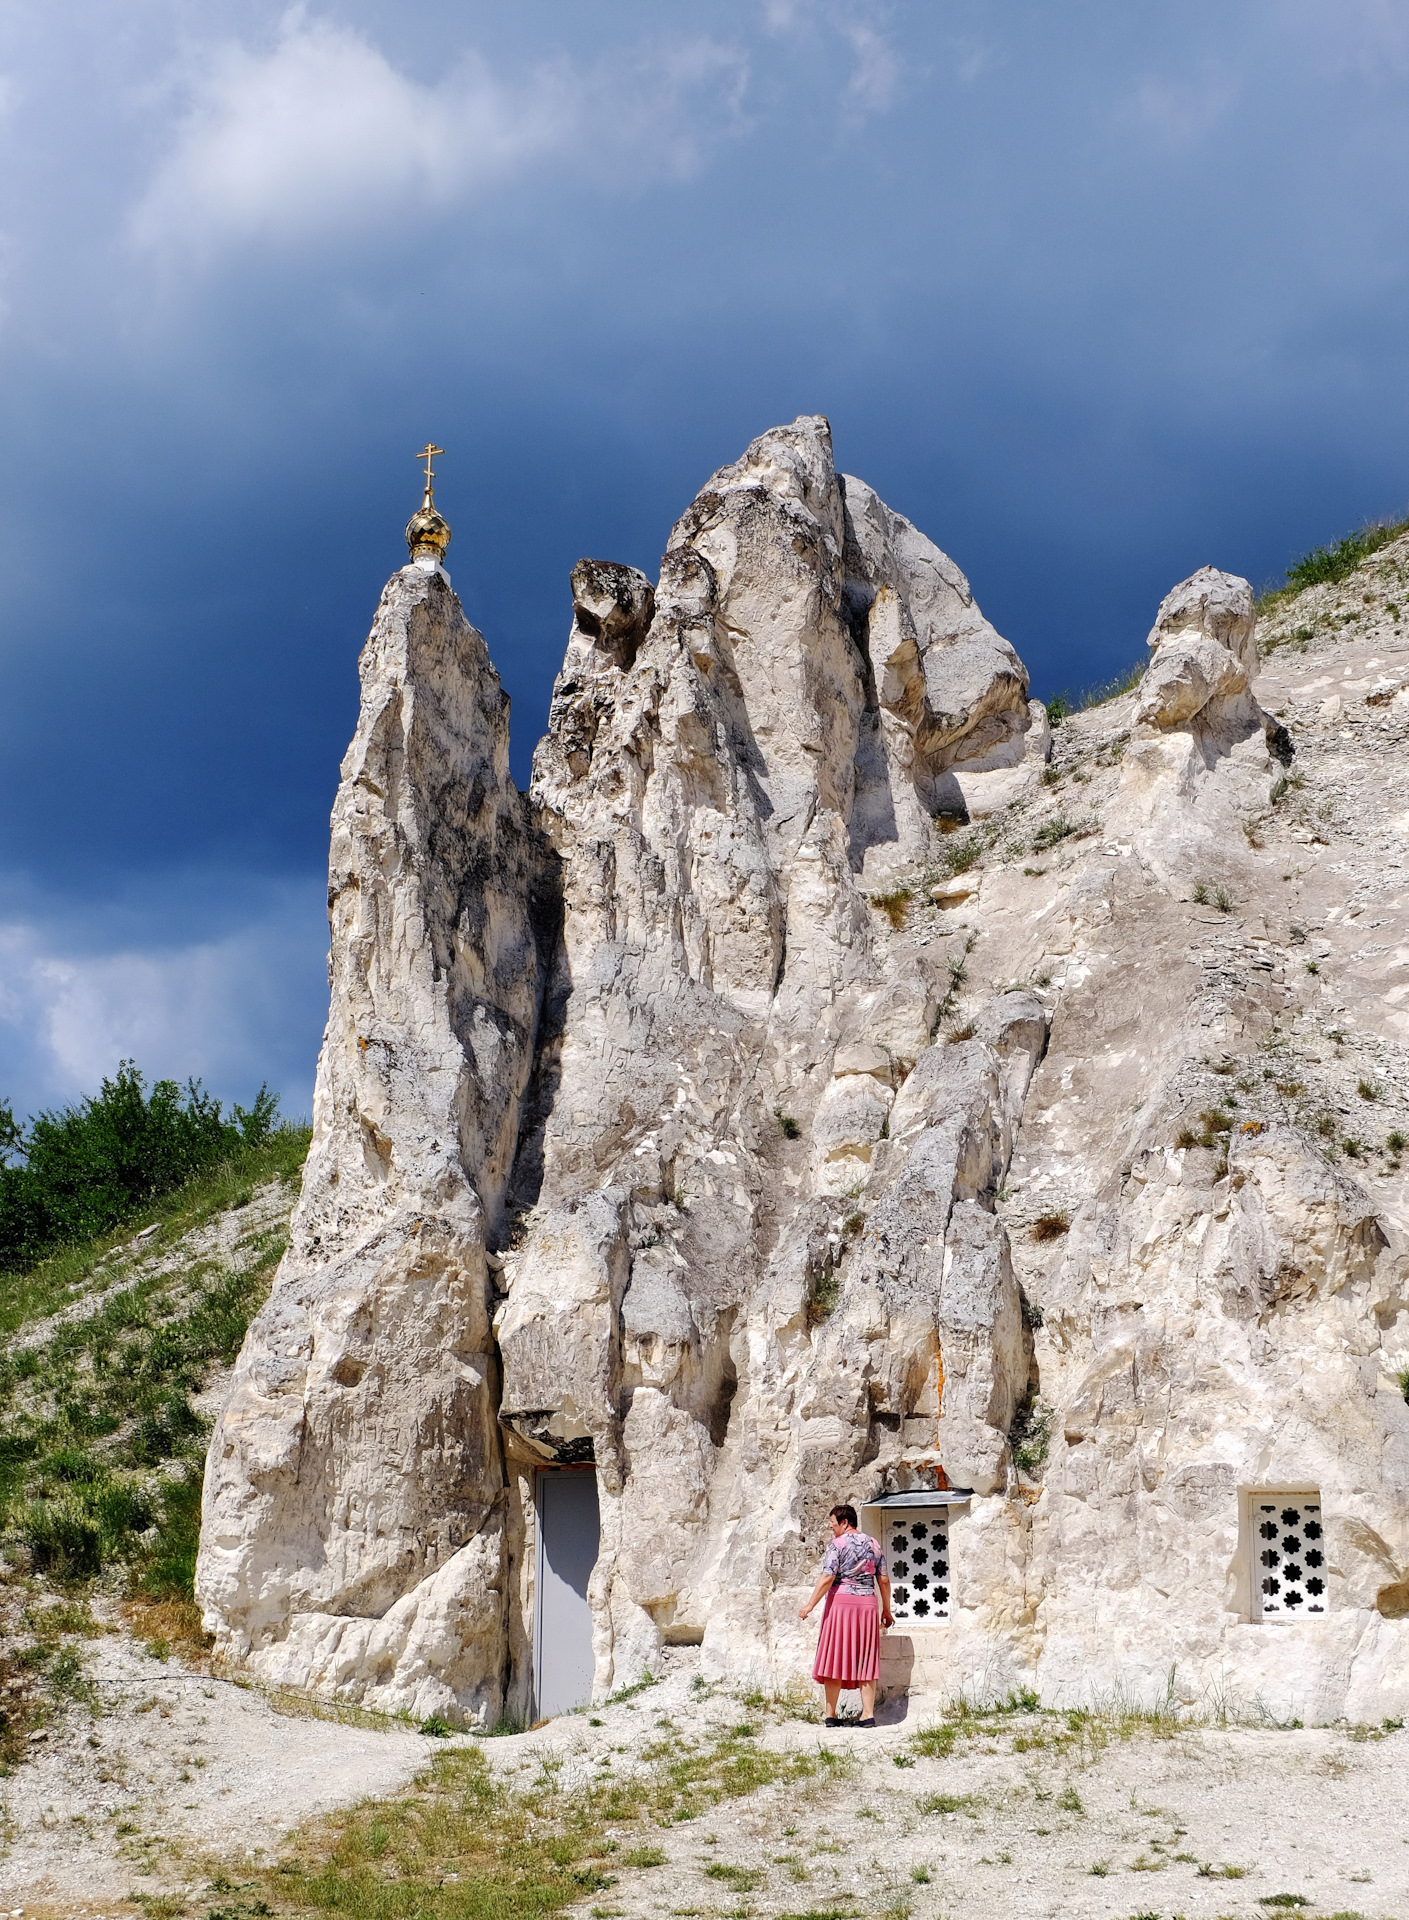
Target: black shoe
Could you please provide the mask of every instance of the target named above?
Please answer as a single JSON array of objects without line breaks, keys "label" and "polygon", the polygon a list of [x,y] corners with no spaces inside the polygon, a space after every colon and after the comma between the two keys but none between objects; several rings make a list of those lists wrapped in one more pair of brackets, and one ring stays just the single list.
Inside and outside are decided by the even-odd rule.
[{"label": "black shoe", "polygon": [[826,1716],[823,1723],[825,1727],[839,1727],[842,1723],[839,1717]]},{"label": "black shoe", "polygon": [[874,1717],[860,1719],[856,1724],[863,1728],[874,1728],[876,1724]]}]

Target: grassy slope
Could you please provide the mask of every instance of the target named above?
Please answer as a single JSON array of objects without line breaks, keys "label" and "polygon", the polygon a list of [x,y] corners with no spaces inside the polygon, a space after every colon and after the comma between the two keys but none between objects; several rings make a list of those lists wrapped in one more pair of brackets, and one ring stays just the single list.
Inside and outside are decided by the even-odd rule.
[{"label": "grassy slope", "polygon": [[[192,1404],[214,1367],[232,1363],[277,1265],[309,1138],[308,1129],[284,1129],[154,1203],[142,1219],[158,1230],[134,1250],[135,1223],[88,1243],[66,1248],[33,1270],[0,1275],[0,1481],[0,1776],[24,1759],[30,1736],[69,1700],[97,1704],[84,1671],[84,1642],[102,1630],[87,1605],[95,1584],[134,1597],[141,1629],[158,1639],[200,1637],[192,1592],[207,1423]],[[270,1190],[232,1259],[198,1255],[186,1237]]]},{"label": "grassy slope", "polygon": [[[257,1189],[277,1180],[293,1192],[308,1142],[307,1130],[287,1129],[202,1175],[153,1205],[147,1218],[158,1230],[135,1251],[132,1225],[94,1242],[65,1249],[30,1272],[0,1275],[0,1331],[12,1337],[0,1365],[0,1545],[26,1548],[32,1570],[65,1581],[92,1579],[114,1562],[124,1563],[151,1592],[189,1592],[206,1424],[190,1403],[215,1365],[231,1364],[284,1246],[282,1220],[243,1237],[237,1262],[183,1255],[177,1243],[221,1213],[247,1205]],[[48,1317],[99,1295],[97,1310],[47,1324]]]}]

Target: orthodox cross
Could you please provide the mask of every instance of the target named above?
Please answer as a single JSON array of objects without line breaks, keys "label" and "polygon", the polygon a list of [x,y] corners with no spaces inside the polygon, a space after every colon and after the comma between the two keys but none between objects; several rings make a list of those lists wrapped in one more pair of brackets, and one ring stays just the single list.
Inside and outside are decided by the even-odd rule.
[{"label": "orthodox cross", "polygon": [[419,460],[424,459],[426,464],[425,482],[427,499],[430,500],[433,484],[433,471],[432,462],[434,457],[444,454],[445,450],[428,440],[426,446],[414,457]]}]

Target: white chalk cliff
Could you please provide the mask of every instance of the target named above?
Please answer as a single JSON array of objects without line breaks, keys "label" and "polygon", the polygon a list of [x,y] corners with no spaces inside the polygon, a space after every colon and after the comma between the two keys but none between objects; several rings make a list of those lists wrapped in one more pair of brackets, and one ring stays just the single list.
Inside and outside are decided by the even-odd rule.
[{"label": "white chalk cliff", "polygon": [[[571,578],[575,619],[527,797],[507,775],[507,705],[485,647],[439,568],[413,564],[391,578],[362,658],[362,709],[332,817],[330,1002],[303,1193],[273,1295],[251,1329],[208,1459],[197,1591],[222,1658],[268,1679],[474,1725],[532,1710],[535,1469],[595,1462],[602,1516],[592,1597],[599,1696],[639,1678],[669,1645],[697,1644],[706,1674],[777,1689],[808,1670],[814,1626],[797,1622],[833,1500],[952,1488],[949,1618],[889,1635],[887,1682],[989,1692],[1024,1684],[1065,1705],[1120,1690],[1261,1701],[1283,1716],[1377,1718],[1409,1707],[1409,1296],[1395,1116],[1409,1097],[1409,924],[1402,753],[1356,783],[1353,828],[1312,806],[1409,725],[1409,646],[1389,611],[1291,641],[1262,669],[1247,583],[1207,567],[1165,598],[1139,689],[1051,729],[1015,652],[981,615],[959,568],[861,482],[835,473],[826,421],[802,417],[714,475],[674,528],[655,587],[635,569],[584,560]],[[1258,1496],[1320,1501],[1318,1618],[1259,1617]],[[1305,698],[1328,656],[1382,673],[1366,740],[1338,746]],[[1341,951],[1342,930],[1372,908],[1380,939]]]}]

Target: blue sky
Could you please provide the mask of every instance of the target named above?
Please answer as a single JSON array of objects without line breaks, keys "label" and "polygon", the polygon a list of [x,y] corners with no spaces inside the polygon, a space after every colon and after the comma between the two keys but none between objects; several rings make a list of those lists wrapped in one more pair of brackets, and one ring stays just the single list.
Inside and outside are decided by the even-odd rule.
[{"label": "blue sky", "polygon": [[952,553],[1044,692],[1093,683],[1136,658],[1162,592],[1205,561],[1269,582],[1305,547],[1409,504],[1409,7],[1404,0],[1248,0],[1158,8],[1117,0],[636,0],[270,5],[238,0],[7,1],[0,26],[0,1090],[24,1112],[90,1091],[123,1055],[246,1101],[263,1078],[306,1112],[326,1000],[323,900],[328,807],[357,706],[355,659],[417,493],[412,451],[431,434],[446,448],[437,498],[455,529],[451,573],[514,698],[514,765],[523,780],[569,624],[568,571],[583,553],[655,568],[670,523],[710,472],[771,423],[813,410],[831,417],[837,456]]}]

